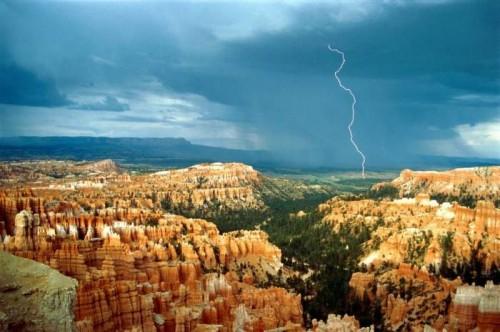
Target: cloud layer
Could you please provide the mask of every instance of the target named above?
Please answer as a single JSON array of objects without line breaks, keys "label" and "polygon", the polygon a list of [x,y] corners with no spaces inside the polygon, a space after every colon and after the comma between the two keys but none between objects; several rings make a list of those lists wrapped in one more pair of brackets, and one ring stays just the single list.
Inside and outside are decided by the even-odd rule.
[{"label": "cloud layer", "polygon": [[[349,97],[334,83],[333,72],[341,60],[325,48],[330,42],[345,52],[347,62],[341,74],[344,83],[354,90],[358,99],[357,121],[353,129],[360,146],[367,155],[367,166],[407,164],[419,154],[435,153],[453,155],[499,157],[498,140],[478,136],[484,130],[495,130],[499,115],[499,25],[495,14],[500,10],[498,1],[389,1],[358,0],[329,2],[286,1],[270,4],[261,0],[239,3],[202,1],[180,2],[63,1],[45,2],[3,1],[0,7],[0,66],[0,135],[182,136],[197,143],[237,148],[268,149],[285,160],[304,165],[356,166],[360,160],[350,144],[346,126],[350,118]],[[438,149],[428,142],[442,142]]]}]

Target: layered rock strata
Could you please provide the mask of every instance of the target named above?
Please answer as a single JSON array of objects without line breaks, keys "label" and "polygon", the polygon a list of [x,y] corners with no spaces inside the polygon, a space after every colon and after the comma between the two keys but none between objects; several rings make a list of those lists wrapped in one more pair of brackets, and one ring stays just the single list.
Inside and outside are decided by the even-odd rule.
[{"label": "layered rock strata", "polygon": [[349,284],[355,295],[359,300],[367,299],[372,303],[379,303],[383,319],[384,330],[393,331],[406,330],[421,331],[425,325],[441,331],[446,323],[449,302],[457,287],[462,284],[460,280],[451,281],[431,275],[424,271],[406,264],[400,264],[398,268],[374,272],[353,274]]},{"label": "layered rock strata", "polygon": [[[276,274],[280,268],[281,251],[267,241],[267,235],[259,231],[243,231],[220,235],[214,224],[200,219],[190,219],[174,215],[166,215],[159,219],[158,226],[132,225],[124,221],[116,221],[110,224],[92,221],[85,223],[85,218],[73,219],[62,216],[53,229],[49,218],[23,210],[15,216],[14,236],[6,236],[1,247],[14,254],[38,260],[79,281],[75,309],[76,328],[82,330],[106,331],[138,329],[144,331],[180,331],[193,330],[199,325],[219,326],[223,332],[233,329],[241,312],[245,313],[243,323],[248,329],[271,329],[286,325],[299,330],[302,324],[302,310],[299,297],[279,288],[259,289],[252,285],[253,281],[259,281],[263,270]],[[244,262],[248,270],[253,272],[250,279],[243,277],[243,271],[237,263]]]},{"label": "layered rock strata", "polygon": [[[440,273],[463,275],[470,278],[497,275],[500,264],[500,210],[495,208],[492,202],[479,201],[474,209],[448,203],[439,204],[426,194],[420,194],[413,198],[380,201],[368,200],[346,201],[335,198],[319,206],[324,215],[323,221],[337,230],[347,227],[355,232],[365,231],[369,233],[369,240],[363,244],[364,253],[360,262],[360,269],[369,272],[352,274],[350,282],[352,296],[360,301],[380,306],[384,328],[388,330],[413,329],[419,331],[425,327],[441,330],[447,323],[451,300],[456,288],[462,284],[461,279],[451,280],[439,276]],[[498,317],[490,315],[492,320],[496,321]]]},{"label": "layered rock strata", "polygon": [[[500,166],[486,167],[461,168],[444,171],[414,171],[407,169],[402,171],[399,177],[390,182],[390,185],[395,186],[399,191],[401,196],[414,196],[420,193],[437,194],[448,195],[458,197],[466,195],[478,199],[498,199],[500,192]],[[387,183],[383,183],[373,187],[376,190]]]},{"label": "layered rock strata", "polygon": [[485,287],[465,285],[458,288],[452,302],[448,327],[448,331],[468,331],[476,329],[480,331],[496,331],[500,330],[500,286],[492,284],[493,282],[488,282]]},{"label": "layered rock strata", "polygon": [[390,201],[375,201],[371,200],[345,201],[336,198],[320,205],[319,210],[325,213],[324,222],[331,224],[335,229],[347,224],[367,227],[370,231],[370,239],[365,245],[366,256],[360,262],[368,267],[376,268],[383,263],[397,264],[402,263],[408,263],[436,271],[440,269],[444,256],[448,266],[453,267],[478,259],[484,266],[484,271],[488,272],[500,266],[500,209],[496,209],[491,202],[479,201],[476,208],[472,209],[455,204],[445,203],[439,204],[425,195],[420,195],[416,198],[407,198]]}]

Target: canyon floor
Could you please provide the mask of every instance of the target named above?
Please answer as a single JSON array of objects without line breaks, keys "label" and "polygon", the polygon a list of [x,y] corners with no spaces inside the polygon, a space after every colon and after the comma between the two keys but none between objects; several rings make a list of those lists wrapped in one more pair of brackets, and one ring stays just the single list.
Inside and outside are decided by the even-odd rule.
[{"label": "canyon floor", "polygon": [[1,261],[6,267],[0,274],[0,330],[13,331],[55,330],[82,331],[383,331],[499,331],[500,324],[500,167],[477,167],[440,171],[384,171],[369,173],[366,179],[360,179],[357,173],[345,171],[308,172],[292,170],[268,170],[261,172],[248,165],[237,163],[196,164],[186,168],[154,169],[141,165],[120,166],[110,159],[92,162],[56,160],[14,161],[0,163],[0,238]]}]

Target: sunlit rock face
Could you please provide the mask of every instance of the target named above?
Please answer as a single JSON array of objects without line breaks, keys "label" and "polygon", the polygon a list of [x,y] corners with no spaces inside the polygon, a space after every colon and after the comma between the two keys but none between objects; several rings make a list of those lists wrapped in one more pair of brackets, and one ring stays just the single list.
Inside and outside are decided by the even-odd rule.
[{"label": "sunlit rock face", "polygon": [[49,181],[54,179],[69,178],[92,176],[97,177],[104,174],[118,174],[122,172],[120,168],[113,160],[107,159],[102,161],[90,162],[58,161],[54,160],[30,161],[3,163],[0,164],[0,183],[7,185],[10,183],[17,185],[24,183],[28,183],[32,184],[41,181]]},{"label": "sunlit rock face", "polygon": [[[470,262],[473,258],[481,261],[486,272],[500,266],[500,209],[496,209],[491,202],[479,201],[474,209],[467,208],[457,204],[444,203],[438,204],[422,194],[416,199],[406,199],[390,201],[375,201],[371,200],[345,201],[338,199],[332,199],[319,206],[320,211],[325,213],[324,222],[331,224],[333,228],[338,229],[347,223],[361,227],[368,227],[370,231],[370,239],[366,244],[365,256],[360,260],[363,265],[377,267],[384,263],[398,264],[403,263],[408,263],[434,270],[439,269],[446,254],[447,264],[451,267]],[[443,241],[449,237],[448,247],[444,247]]]},{"label": "sunlit rock face", "polygon": [[492,284],[494,282],[488,282],[485,287],[466,285],[458,287],[456,294],[453,299],[452,306],[450,311],[449,326],[449,331],[467,331],[475,329],[482,331],[498,331],[500,328],[500,286]]},{"label": "sunlit rock face", "polygon": [[158,194],[161,199],[165,199],[173,206],[179,206],[188,207],[188,205],[195,209],[206,207],[212,204],[220,204],[220,209],[243,209],[262,208],[264,204],[261,198],[255,189],[262,183],[262,176],[250,166],[238,163],[212,163],[210,164],[202,164],[179,170],[171,170],[154,173],[143,179],[146,184],[148,183],[154,186],[159,186]]},{"label": "sunlit rock face", "polygon": [[264,177],[250,166],[236,163],[225,164],[217,163],[196,165],[188,168],[158,172],[146,175],[130,175],[120,171],[114,163],[106,160],[89,164],[77,164],[70,162],[46,162],[11,164],[0,164],[6,177],[0,179],[0,219],[5,222],[4,228],[11,232],[10,225],[13,221],[16,213],[29,208],[33,213],[68,211],[62,204],[73,204],[76,209],[92,210],[109,208],[122,209],[122,213],[128,213],[134,209],[166,209],[172,211],[184,211],[194,213],[198,211],[219,212],[230,210],[240,210],[261,209],[265,206],[259,190]]},{"label": "sunlit rock face", "polygon": [[[377,201],[365,199],[354,201],[347,201],[337,198],[332,199],[320,205],[319,209],[324,213],[323,221],[338,231],[347,227],[352,232],[368,232],[367,240],[363,246],[363,254],[360,261],[361,272],[353,273],[349,283],[351,296],[359,302],[379,303],[384,329],[393,330],[409,329],[420,331],[425,327],[442,330],[453,316],[449,316],[450,304],[457,287],[463,284],[461,279],[449,280],[438,274],[445,268],[453,275],[465,271],[472,277],[482,275],[497,275],[500,264],[500,244],[499,240],[500,211],[490,201],[478,201],[475,208],[468,208],[455,203],[439,203],[430,199],[429,195],[422,193],[413,198]],[[478,305],[474,308],[459,306],[456,310],[462,321],[479,318]],[[490,312],[483,317],[490,322],[498,322],[498,317]]]},{"label": "sunlit rock face", "polygon": [[[269,275],[276,276],[282,267],[280,249],[269,243],[267,234],[260,231],[239,231],[221,234],[215,225],[205,220],[185,218],[171,211],[226,211],[265,208],[261,190],[266,178],[250,167],[242,164],[204,164],[182,169],[146,174],[128,174],[107,162],[87,164],[53,162],[11,166],[8,177],[0,180],[0,249],[41,262],[78,281],[74,312],[76,330],[83,331],[140,330],[145,331],[259,331],[278,328],[289,331],[303,330],[301,298],[279,287],[259,288]],[[335,198],[319,206],[325,222],[337,230],[348,225],[352,232],[368,232],[360,263],[360,271],[353,274],[349,284],[352,297],[371,302],[379,301],[385,330],[412,329],[419,332],[425,326],[440,330],[450,322],[452,316],[448,311],[454,292],[464,282],[437,277],[437,272],[446,260],[447,268],[458,269],[473,261],[487,274],[499,266],[499,211],[492,202],[479,200],[473,209],[454,203],[437,203],[428,193],[420,192],[414,196],[382,201],[367,200],[347,201]],[[361,328],[354,318],[331,315],[325,322],[314,322],[313,330],[330,331],[355,331]],[[465,311],[465,316],[475,317],[477,326],[490,326],[499,319],[490,309],[481,313],[478,305],[477,311]],[[458,318],[464,310],[457,306]]]},{"label": "sunlit rock face", "polygon": [[0,163],[0,221],[5,221],[8,225],[13,222],[16,213],[28,208],[35,213],[46,211],[58,212],[68,210],[60,204],[72,204],[77,209],[91,210],[111,208],[129,211],[134,209],[157,210],[162,209],[179,214],[212,216],[230,211],[259,210],[266,208],[263,197],[270,197],[282,199],[301,199],[306,194],[320,194],[325,195],[330,192],[320,185],[296,185],[293,181],[285,179],[274,179],[264,176],[250,166],[239,163],[219,163],[201,164],[182,169],[162,171],[148,174],[135,172],[127,173],[110,160],[89,163],[81,163],[66,161],[48,161],[9,163]]},{"label": "sunlit rock face", "polygon": [[490,199],[498,198],[500,191],[500,166],[486,167],[462,168],[445,171],[421,171],[403,170],[398,178],[389,183],[399,189],[401,195],[408,195],[413,196],[419,193],[440,194],[449,195],[458,197],[468,195],[477,199]]},{"label": "sunlit rock face", "polygon": [[[119,169],[110,161],[83,164],[68,162],[41,162],[8,166],[4,170],[12,181],[2,182],[0,193],[0,249],[43,263],[78,281],[74,312],[76,330],[81,331],[114,331],[118,330],[165,331],[228,331],[240,329],[259,331],[283,327],[290,331],[301,330],[303,325],[301,298],[281,288],[257,288],[271,276],[276,276],[282,267],[280,249],[269,243],[267,234],[261,231],[240,231],[220,234],[215,224],[202,219],[192,219],[164,212],[162,204],[166,202],[174,210],[182,204],[194,209],[204,209],[215,203],[221,210],[261,208],[263,203],[255,188],[262,180],[262,176],[251,167],[241,164],[203,164],[180,170],[130,176]],[[36,171],[29,173],[28,167],[35,167]]]},{"label": "sunlit rock face", "polygon": [[[270,329],[286,325],[290,328],[300,329],[302,322],[302,309],[299,297],[279,288],[259,289],[252,285],[252,281],[258,281],[265,272],[277,274],[281,266],[281,251],[268,242],[266,234],[260,231],[242,231],[220,235],[215,225],[200,219],[190,219],[174,215],[166,215],[159,219],[158,226],[133,225],[125,222],[110,223],[98,218],[75,218],[70,215],[56,215],[51,222],[50,215],[39,215],[23,210],[15,216],[15,235],[6,236],[1,247],[15,254],[38,260],[79,281],[75,310],[76,325],[79,330],[109,331],[137,329],[145,331],[160,330],[169,331],[194,329],[198,324],[221,325],[224,329],[232,330],[240,306],[246,313],[244,324],[250,327]],[[241,261],[252,274],[250,280],[242,280]]]},{"label": "sunlit rock face", "polygon": [[448,302],[461,282],[459,279],[452,281],[432,275],[424,270],[402,263],[396,268],[382,269],[374,272],[353,274],[349,284],[353,295],[358,299],[367,299],[371,302],[379,302],[383,321],[384,330],[394,331],[407,329],[421,331],[425,325],[442,331],[447,319]]},{"label": "sunlit rock face", "polygon": [[207,164],[201,164],[182,169],[162,171],[151,174],[152,177],[162,177],[175,181],[179,181],[185,183],[190,183],[195,184],[200,187],[209,188],[234,186],[258,184],[261,180],[260,174],[251,166],[239,163],[211,163]]},{"label": "sunlit rock face", "polygon": [[359,322],[352,316],[345,315],[343,316],[331,314],[328,317],[326,322],[321,321],[313,320],[312,327],[311,331],[318,332],[369,332],[373,331],[373,327],[369,328],[360,328]]}]

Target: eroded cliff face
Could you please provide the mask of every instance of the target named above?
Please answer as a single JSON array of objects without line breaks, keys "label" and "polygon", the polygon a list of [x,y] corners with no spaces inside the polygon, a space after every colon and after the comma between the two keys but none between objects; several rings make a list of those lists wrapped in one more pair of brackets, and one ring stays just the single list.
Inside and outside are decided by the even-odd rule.
[{"label": "eroded cliff face", "polygon": [[450,311],[449,323],[447,327],[449,331],[467,331],[476,329],[480,331],[496,331],[500,330],[500,285],[495,285],[491,282],[488,282],[485,287],[481,287],[472,285],[466,285],[459,287],[453,299]]},{"label": "eroded cliff face", "polygon": [[[28,168],[17,165],[10,177],[19,181],[3,181],[0,196],[0,249],[43,263],[79,281],[74,311],[77,331],[111,331],[120,330],[165,331],[200,331],[261,330],[285,327],[289,330],[301,329],[303,323],[300,297],[278,287],[258,288],[270,276],[276,276],[281,268],[281,250],[268,242],[268,235],[261,231],[242,231],[220,234],[215,225],[202,219],[192,219],[164,212],[161,202],[168,202],[173,206],[188,205],[193,208],[205,209],[210,205],[216,205],[223,209],[263,208],[263,203],[256,189],[262,181],[262,176],[251,167],[241,164],[205,164],[179,170],[132,176],[117,171],[110,162],[104,161],[83,166],[71,164],[65,172],[58,162],[33,163],[43,175],[26,176]],[[58,177],[50,177],[56,171]]]},{"label": "eroded cliff face", "polygon": [[[32,164],[42,168],[43,177],[23,166],[19,174],[15,169],[5,181],[1,179],[0,200],[0,249],[43,263],[76,280],[78,284],[74,310],[75,328],[79,331],[141,330],[146,331],[260,331],[277,328],[291,331],[303,329],[301,297],[278,287],[262,288],[270,276],[277,276],[282,269],[280,249],[269,243],[267,234],[261,231],[239,231],[221,234],[214,224],[202,219],[191,219],[164,211],[223,211],[265,208],[264,192],[274,190],[263,176],[247,165],[214,163],[144,175],[122,173],[107,161],[83,168],[75,164],[66,171],[51,164]],[[491,201],[478,201],[475,208],[431,200],[428,194],[420,193],[414,197],[388,201],[331,199],[318,207],[324,215],[323,221],[337,230],[348,224],[352,232],[369,234],[359,268],[350,280],[351,296],[363,302],[377,303],[386,330],[412,329],[420,332],[425,326],[439,330],[454,321],[460,321],[470,316],[479,321],[479,303],[477,311],[461,308],[460,298],[451,306],[454,294],[464,281],[447,279],[436,274],[444,267],[456,273],[471,265],[470,278],[481,274],[490,275],[500,267],[500,214]],[[319,331],[357,331],[362,328],[354,317],[332,315],[324,322],[314,320],[312,329]],[[486,322],[497,322],[496,310],[489,310],[483,315]]]},{"label": "eroded cliff face", "polygon": [[76,295],[77,281],[58,272],[45,265],[0,251],[0,331],[75,331],[74,312],[74,305],[76,301]]},{"label": "eroded cliff face", "polygon": [[130,174],[122,170],[110,160],[89,163],[79,163],[64,161],[48,161],[9,163],[0,163],[0,219],[11,223],[16,213],[29,206],[35,212],[42,210],[56,212],[61,209],[60,204],[70,204],[88,211],[110,208],[131,210],[135,209],[156,210],[164,209],[177,214],[201,215],[206,218],[234,211],[262,210],[266,208],[265,199],[285,200],[290,199],[303,199],[305,195],[329,195],[330,189],[321,185],[309,185],[286,179],[277,179],[264,176],[250,166],[239,163],[219,163],[201,164],[182,169],[162,171],[148,174]]},{"label": "eroded cliff face", "polygon": [[[401,196],[414,196],[420,193],[449,195],[454,197],[469,196],[475,199],[483,199],[492,200],[499,199],[500,189],[500,166],[486,167],[462,168],[445,171],[421,171],[403,170],[398,178],[389,183],[399,190]],[[374,189],[380,188],[386,183],[382,183],[374,186]]]},{"label": "eroded cliff face", "polygon": [[[164,171],[145,175],[130,175],[124,172],[119,172],[119,168],[110,160],[91,163],[77,163],[58,161],[15,163],[0,164],[0,183],[4,192],[0,195],[6,198],[0,203],[4,221],[10,222],[14,215],[27,205],[38,210],[57,211],[56,202],[78,203],[78,207],[86,210],[101,209],[108,207],[127,209],[165,209],[178,211],[214,211],[262,209],[264,205],[259,189],[265,178],[250,166],[236,163],[225,164],[217,163],[196,165],[185,169]],[[19,202],[26,199],[30,202]]]},{"label": "eroded cliff face", "polygon": [[200,209],[215,205],[221,209],[249,209],[264,208],[264,203],[257,190],[263,180],[262,176],[250,166],[237,163],[213,163],[196,165],[185,169],[164,171],[154,173],[143,179],[143,183],[148,187],[157,186],[161,187],[157,192],[160,199],[165,200],[174,207],[180,206],[186,208]]},{"label": "eroded cliff face", "polygon": [[380,312],[383,318],[383,329],[391,331],[409,330],[419,331],[497,331],[500,327],[500,286],[488,281],[484,287],[463,284],[459,278],[451,280],[435,275],[411,265],[402,263],[396,268],[386,268],[364,273],[359,272],[353,274],[349,284],[355,297],[359,300],[378,303]]},{"label": "eroded cliff face", "polygon": [[[360,272],[353,273],[349,282],[351,302],[359,309],[358,314],[369,315],[374,321],[379,315],[381,329],[391,331],[443,331],[468,331],[475,328],[480,331],[493,331],[498,329],[500,294],[497,287],[488,282],[486,288],[463,285],[474,280],[484,283],[488,279],[498,279],[500,263],[500,209],[494,207],[499,198],[500,177],[500,167],[460,169],[443,172],[415,172],[407,170],[389,184],[399,190],[400,199],[386,200],[359,199],[353,200],[331,199],[318,207],[324,215],[323,222],[332,226],[336,232],[348,229],[352,232],[367,234],[359,264]],[[470,198],[473,208],[460,205],[464,197]],[[450,201],[441,203],[431,199],[431,195]],[[374,185],[374,190],[383,189],[387,184]],[[481,302],[484,309],[480,314]]]},{"label": "eroded cliff face", "polygon": [[[75,219],[68,211],[50,216],[44,213],[36,214],[23,210],[16,215],[13,235],[7,235],[3,240],[2,248],[16,255],[38,260],[79,281],[74,312],[78,331],[108,331],[137,329],[145,331],[180,331],[191,330],[200,324],[222,326],[223,330],[232,330],[238,321],[238,312],[245,312],[244,318],[241,323],[246,327],[271,329],[286,325],[293,329],[299,329],[302,324],[302,310],[299,296],[291,294],[280,288],[260,289],[252,285],[268,273],[275,275],[280,268],[281,251],[267,241],[267,235],[259,231],[243,231],[220,235],[215,225],[200,219],[190,219],[174,215],[165,215],[159,219],[158,226],[133,225],[126,220],[107,222],[101,219],[82,215]],[[240,268],[243,263],[246,269]]]},{"label": "eroded cliff face", "polygon": [[[347,224],[353,229],[364,230],[369,233],[369,239],[364,245],[364,253],[360,261],[360,268],[368,272],[358,272],[353,274],[349,284],[353,298],[359,303],[369,303],[372,309],[377,307],[381,315],[384,329],[393,331],[409,329],[421,332],[425,326],[441,331],[449,321],[450,302],[457,289],[463,282],[458,276],[474,280],[497,275],[500,264],[500,210],[495,208],[492,202],[479,201],[474,209],[448,203],[439,204],[424,193],[414,198],[378,201],[370,200],[346,201],[336,198],[320,205],[319,209],[324,213],[323,221],[337,230]],[[495,313],[500,312],[494,308],[489,316],[494,321],[499,321]],[[493,293],[496,301],[500,301],[499,293]],[[463,311],[459,305],[458,314]],[[467,318],[461,317],[461,321]]]},{"label": "eroded cliff face", "polygon": [[383,324],[384,330],[395,331],[407,330],[422,331],[426,325],[440,331],[444,328],[447,318],[448,309],[452,294],[461,283],[459,279],[453,281],[430,274],[425,271],[407,264],[402,263],[396,268],[390,268],[380,269],[365,273],[359,272],[353,274],[349,283],[355,297],[360,300],[378,304]]},{"label": "eroded cliff face", "polygon": [[344,201],[336,198],[320,205],[319,209],[325,213],[324,221],[338,229],[343,223],[354,223],[369,229],[371,238],[365,245],[365,255],[360,263],[375,269],[385,262],[395,265],[401,263],[410,263],[422,268],[436,271],[440,269],[444,260],[449,268],[457,268],[472,261],[479,261],[483,266],[484,271],[488,272],[500,266],[500,209],[496,209],[491,202],[480,201],[474,210],[455,204],[445,203],[439,204],[423,193],[414,198],[405,198],[392,201],[376,201],[372,200]]}]

